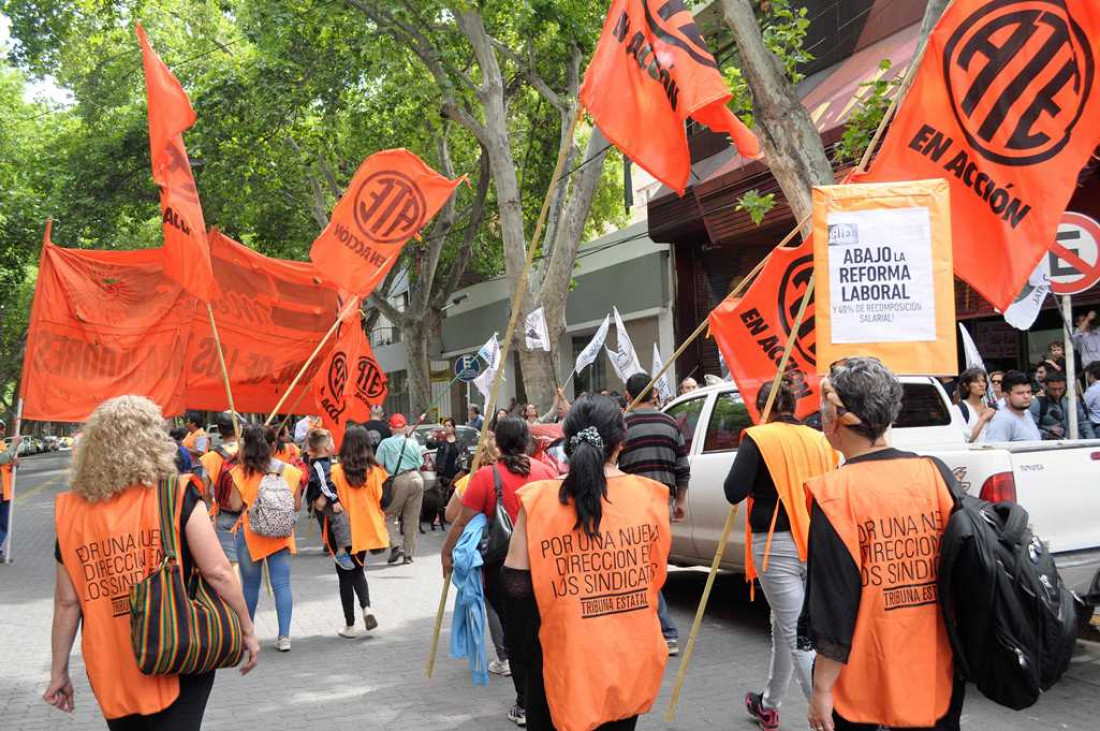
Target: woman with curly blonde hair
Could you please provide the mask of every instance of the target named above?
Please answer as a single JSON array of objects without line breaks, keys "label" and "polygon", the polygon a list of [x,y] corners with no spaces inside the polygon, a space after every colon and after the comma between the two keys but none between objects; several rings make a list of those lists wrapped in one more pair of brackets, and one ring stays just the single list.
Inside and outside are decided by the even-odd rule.
[{"label": "woman with curly blonde hair", "polygon": [[[162,561],[158,486],[175,473],[175,447],[165,431],[163,416],[155,403],[141,396],[121,396],[103,402],[88,420],[72,468],[71,491],[56,498],[55,521],[58,537],[51,679],[43,700],[67,713],[74,709],[74,692],[69,673],[69,660],[78,627],[82,625],[82,653],[92,690],[111,729],[150,729],[182,731],[199,730],[214,678],[214,672],[197,675],[143,675],[138,668],[130,640],[129,588],[145,579]],[[255,667],[259,647],[239,583],[220,546],[197,488],[190,484],[184,494],[180,516],[180,562],[187,582],[196,569],[238,614],[247,655],[241,669],[242,675]]]}]

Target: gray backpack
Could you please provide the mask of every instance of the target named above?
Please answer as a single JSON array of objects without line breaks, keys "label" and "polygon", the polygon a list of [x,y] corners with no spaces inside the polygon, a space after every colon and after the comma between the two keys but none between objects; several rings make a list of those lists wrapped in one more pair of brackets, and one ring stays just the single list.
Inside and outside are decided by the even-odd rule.
[{"label": "gray backpack", "polygon": [[256,498],[248,508],[249,526],[256,535],[275,538],[284,538],[293,535],[298,513],[295,509],[293,492],[283,476],[283,464],[279,463],[275,470],[264,475],[258,488]]}]

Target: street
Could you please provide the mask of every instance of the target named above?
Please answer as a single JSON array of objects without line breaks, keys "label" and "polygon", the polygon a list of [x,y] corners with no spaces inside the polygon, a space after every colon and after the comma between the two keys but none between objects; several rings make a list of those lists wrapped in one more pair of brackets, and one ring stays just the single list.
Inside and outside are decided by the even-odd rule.
[{"label": "street", "polygon": [[[443,537],[439,531],[422,536],[415,564],[390,568],[376,559],[367,567],[373,605],[380,626],[369,639],[348,641],[335,635],[342,621],[332,560],[318,553],[319,539],[311,521],[299,521],[299,553],[293,565],[294,612],[292,653],[274,652],[275,617],[272,599],[262,594],[256,623],[263,649],[257,671],[243,679],[234,671],[220,672],[207,711],[205,728],[373,730],[483,729],[502,731],[514,727],[504,717],[512,698],[510,680],[493,677],[489,688],[473,687],[465,663],[448,658],[449,614],[445,625],[434,679],[425,679],[424,670],[440,586],[438,552]],[[70,719],[39,699],[49,677],[54,552],[53,497],[66,488],[68,452],[27,458],[20,467],[14,526],[14,564],[0,566],[0,730],[99,729],[105,727],[92,697],[77,649],[70,669],[76,692],[76,711]],[[752,605],[741,576],[724,575],[718,578],[674,723],[663,721],[680,659],[670,659],[661,696],[653,712],[639,723],[640,729],[754,729],[744,712],[742,696],[765,681],[769,648],[767,612],[762,596]],[[993,705],[972,690],[964,710],[963,727],[970,731],[1030,731],[1034,729],[1095,729],[1100,713],[1100,644],[1082,642],[1067,676],[1032,708],[1018,713]],[[672,570],[665,592],[684,645],[706,573],[698,570]],[[806,705],[794,683],[782,711],[783,729],[804,729]]]}]

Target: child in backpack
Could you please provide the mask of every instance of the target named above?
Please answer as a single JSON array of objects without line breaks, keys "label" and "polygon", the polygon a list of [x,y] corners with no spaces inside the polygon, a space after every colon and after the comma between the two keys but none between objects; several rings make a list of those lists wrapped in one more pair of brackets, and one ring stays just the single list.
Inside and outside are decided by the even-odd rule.
[{"label": "child in backpack", "polygon": [[309,482],[307,488],[307,502],[312,508],[323,531],[326,521],[334,539],[336,550],[333,561],[341,568],[350,571],[356,566],[344,547],[351,545],[351,537],[350,524],[336,493],[336,489],[331,480],[332,457],[335,452],[335,444],[330,432],[323,429],[312,429],[307,436],[306,443],[309,468]]}]

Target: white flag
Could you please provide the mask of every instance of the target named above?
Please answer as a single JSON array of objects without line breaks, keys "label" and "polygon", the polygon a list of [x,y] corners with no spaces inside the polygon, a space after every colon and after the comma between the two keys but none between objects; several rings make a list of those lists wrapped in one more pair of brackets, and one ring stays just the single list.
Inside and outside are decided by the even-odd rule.
[{"label": "white flag", "polygon": [[574,372],[578,374],[595,361],[605,341],[610,325],[610,315],[607,315],[590,342],[578,356],[575,365]]},{"label": "white flag", "polygon": [[[654,388],[657,392],[662,404],[672,398],[673,394],[669,373],[665,373],[660,379],[656,381]],[[652,365],[651,378],[656,378],[664,366],[657,344],[653,343],[653,360]]]},{"label": "white flag", "polygon": [[547,352],[551,351],[550,341],[548,332],[548,328],[543,307],[540,307],[530,313],[525,320],[525,328],[526,346],[528,350],[543,350]]},{"label": "white flag", "polygon": [[968,368],[976,367],[981,369],[987,373],[987,388],[985,400],[990,405],[994,405],[996,402],[992,383],[988,376],[983,360],[977,347],[970,335],[962,323],[958,323],[962,341],[966,366]]},{"label": "white flag", "polygon": [[500,367],[501,359],[501,348],[495,332],[492,337],[478,350],[478,356],[486,362],[485,369],[473,382],[485,398],[489,398],[493,382]]},{"label": "white flag", "polygon": [[613,367],[620,380],[625,383],[635,373],[644,372],[641,366],[629,336],[617,308],[613,308],[617,334],[617,348],[612,352],[608,347],[607,352]]},{"label": "white flag", "polygon": [[1040,263],[1032,273],[1019,294],[1003,314],[1005,321],[1018,330],[1028,330],[1034,323],[1047,296],[1051,291],[1049,272],[1049,258],[1044,256]]}]

